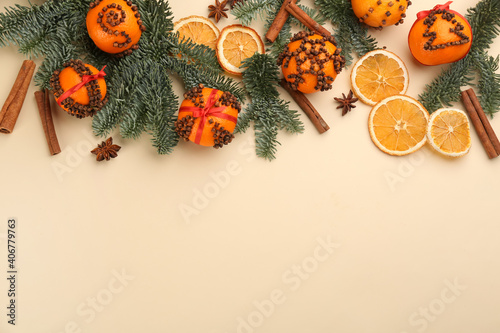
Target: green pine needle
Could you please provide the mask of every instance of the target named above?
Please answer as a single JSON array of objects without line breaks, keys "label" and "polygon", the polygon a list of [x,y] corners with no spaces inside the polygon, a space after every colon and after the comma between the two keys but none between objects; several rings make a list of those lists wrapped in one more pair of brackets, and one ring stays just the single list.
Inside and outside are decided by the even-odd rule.
[{"label": "green pine needle", "polygon": [[237,3],[233,8],[231,12],[235,17],[242,25],[249,26],[251,22],[259,18],[263,21],[267,16],[267,14],[275,12],[275,9],[281,7],[282,0],[246,0],[246,1]]},{"label": "green pine needle", "polygon": [[251,122],[254,122],[256,149],[257,156],[270,160],[275,159],[275,155],[278,143],[277,136],[279,130],[284,130],[290,133],[302,133],[304,128],[297,111],[289,109],[289,103],[281,99],[277,88],[279,84],[279,69],[276,63],[276,59],[266,54],[257,54],[244,61],[242,65],[245,69],[243,73],[243,81],[251,99],[244,112],[239,117],[237,127],[235,132],[245,132],[250,126]]}]

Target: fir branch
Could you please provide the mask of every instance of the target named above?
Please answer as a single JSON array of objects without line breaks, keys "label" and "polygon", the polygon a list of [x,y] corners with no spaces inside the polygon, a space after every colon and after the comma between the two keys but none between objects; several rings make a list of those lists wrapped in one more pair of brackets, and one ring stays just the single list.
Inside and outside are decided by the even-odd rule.
[{"label": "fir branch", "polygon": [[268,13],[273,12],[278,8],[281,7],[282,0],[246,0],[246,1],[238,3],[234,6],[231,12],[235,17],[242,25],[249,26],[253,20],[259,18],[264,21]]},{"label": "fir branch", "polygon": [[289,109],[289,103],[282,100],[277,89],[279,77],[279,69],[274,58],[268,55],[255,53],[251,58],[244,61],[242,65],[245,69],[243,73],[243,81],[248,92],[251,98],[251,103],[246,107],[245,112],[241,115],[235,132],[245,132],[249,127],[252,120],[254,123],[257,156],[270,160],[274,159],[278,143],[277,138],[278,130],[284,130],[291,133],[302,133],[304,128],[297,111]]},{"label": "fir branch", "polygon": [[[193,43],[190,39],[183,39],[177,43],[173,44],[173,52],[179,52],[175,54],[180,54],[187,60],[198,64],[202,66],[207,70],[210,70],[217,73],[221,73],[222,69],[219,64],[217,60],[216,54],[214,50],[207,46]],[[174,39],[177,40],[178,38],[178,33],[176,33]]]},{"label": "fir branch", "polygon": [[499,55],[495,58],[490,56],[485,55],[477,59],[476,66],[480,74],[480,78],[478,82],[478,88],[480,96],[478,96],[482,107],[485,113],[493,117],[494,113],[498,112],[500,105],[500,74],[496,74],[499,68]]},{"label": "fir branch", "polygon": [[452,106],[452,103],[458,101],[460,96],[460,86],[471,85],[473,78],[470,73],[470,66],[471,68],[470,58],[467,57],[452,64],[447,68],[442,70],[441,74],[433,81],[427,85],[423,93],[419,95],[419,99],[427,110],[431,113],[436,110],[445,106]]},{"label": "fir branch", "polygon": [[155,63],[149,69],[147,74],[143,78],[146,84],[143,85],[146,89],[139,90],[139,102],[144,105],[146,122],[145,124],[148,131],[153,137],[152,141],[154,146],[159,154],[169,154],[178,143],[179,137],[175,131],[175,122],[177,118],[175,115],[178,109],[178,100],[172,89],[171,80],[168,76],[166,71],[160,65]]},{"label": "fir branch", "polygon": [[468,9],[465,17],[471,26],[473,34],[473,41],[471,49],[465,58],[452,64],[430,83],[426,87],[424,92],[418,98],[430,113],[444,106],[451,106],[451,102],[457,102],[460,98],[460,88],[467,85],[471,85],[474,77],[478,76],[478,91],[483,109],[491,116],[498,111],[500,104],[500,75],[496,74],[498,67],[498,58],[491,57],[486,53],[491,44],[500,33],[500,0],[481,0],[475,6]]},{"label": "fir branch", "polygon": [[378,48],[377,42],[375,38],[368,34],[368,29],[365,25],[361,24],[353,12],[350,0],[315,0],[315,5],[319,8],[319,12],[327,19],[331,21],[336,28],[334,35],[338,43],[338,45],[342,50],[341,54],[345,57],[347,66],[351,64],[353,59],[352,53],[360,57],[367,53]]},{"label": "fir branch", "polygon": [[500,26],[500,0],[482,0],[476,4],[476,6],[469,8],[465,17],[471,26],[473,33],[473,40],[471,50],[472,53],[478,54],[488,49],[500,32],[499,28]]},{"label": "fir branch", "polygon": [[277,151],[277,145],[281,145],[277,140],[278,129],[272,122],[269,118],[270,118],[269,111],[265,110],[266,116],[258,120],[260,121],[255,121],[254,127],[255,131],[256,151],[256,155],[270,161],[276,158],[275,155]]}]

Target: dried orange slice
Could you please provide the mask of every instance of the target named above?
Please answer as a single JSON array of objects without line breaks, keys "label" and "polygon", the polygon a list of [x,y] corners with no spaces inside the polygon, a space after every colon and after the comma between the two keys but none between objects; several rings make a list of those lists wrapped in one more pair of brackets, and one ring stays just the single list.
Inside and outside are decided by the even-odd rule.
[{"label": "dried orange slice", "polygon": [[174,23],[174,32],[179,32],[179,37],[181,41],[184,38],[189,38],[193,42],[199,44],[205,45],[215,50],[217,40],[219,36],[220,32],[213,22],[206,18],[201,16],[197,16],[193,15],[182,19]]},{"label": "dried orange slice", "polygon": [[374,106],[369,116],[369,131],[372,140],[377,147],[387,154],[400,156],[409,154],[415,152],[425,144],[427,128],[429,117],[427,110],[417,101],[410,97],[402,95],[396,95],[387,98]]},{"label": "dried orange slice", "polygon": [[467,116],[463,111],[456,109],[450,109],[444,108],[434,111],[430,118],[427,130],[427,140],[434,149],[440,153],[450,157],[459,157],[467,154],[471,146],[470,126]]},{"label": "dried orange slice", "polygon": [[264,45],[260,37],[254,29],[240,25],[231,25],[226,27],[221,31],[216,48],[217,58],[221,66],[226,72],[237,75],[242,75],[243,69],[239,68],[243,60],[251,57],[257,52],[264,53]]},{"label": "dried orange slice", "polygon": [[369,105],[373,105],[390,96],[406,93],[409,82],[409,77],[407,69],[403,61],[393,53],[382,49],[369,52],[357,61],[352,70],[351,75],[351,83],[354,94],[363,102]]}]

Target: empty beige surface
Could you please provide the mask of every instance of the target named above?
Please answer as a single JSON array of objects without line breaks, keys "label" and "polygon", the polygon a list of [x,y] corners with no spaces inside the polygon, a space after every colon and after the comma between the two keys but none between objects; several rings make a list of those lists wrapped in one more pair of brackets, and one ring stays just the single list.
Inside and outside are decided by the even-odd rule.
[{"label": "empty beige surface", "polygon": [[[147,134],[136,141],[121,138],[117,130],[113,134],[116,143],[123,147],[116,159],[98,164],[89,151],[102,140],[91,134],[91,119],[78,120],[58,109],[53,118],[63,153],[50,157],[33,95],[36,88],[32,85],[13,134],[0,134],[1,174],[0,215],[0,270],[5,277],[7,256],[5,235],[7,218],[14,217],[18,222],[18,316],[15,328],[7,324],[7,280],[0,281],[0,332],[35,333],[85,332],[218,333],[414,333],[418,332],[441,333],[498,332],[500,328],[500,214],[499,209],[500,159],[489,161],[474,130],[470,154],[454,161],[439,156],[426,147],[411,156],[396,158],[382,153],[371,142],[367,128],[368,106],[361,104],[343,118],[333,98],[349,91],[349,68],[341,73],[332,90],[309,97],[332,129],[321,136],[301,111],[306,133],[297,136],[280,133],[277,159],[271,163],[255,157],[252,130],[236,137],[232,144],[218,151],[182,142],[170,156],[157,156]],[[406,62],[411,77],[408,95],[416,97],[442,68],[418,66],[409,53],[405,39],[417,12],[435,6],[431,0],[414,1],[404,25],[373,33],[381,45],[396,53]],[[0,102],[5,101],[23,59],[13,47],[0,48]],[[210,0],[176,1],[170,1],[176,19],[195,14],[206,16]],[[462,13],[473,3],[459,0],[452,7]],[[2,0],[1,5],[28,4],[28,0]],[[494,56],[500,53],[500,40],[489,51]],[[492,121],[493,128],[500,134],[500,118]],[[221,20],[217,25],[220,29],[234,20]],[[174,82],[177,94],[183,94],[179,81]],[[255,27],[262,36],[265,32],[260,22]]]}]

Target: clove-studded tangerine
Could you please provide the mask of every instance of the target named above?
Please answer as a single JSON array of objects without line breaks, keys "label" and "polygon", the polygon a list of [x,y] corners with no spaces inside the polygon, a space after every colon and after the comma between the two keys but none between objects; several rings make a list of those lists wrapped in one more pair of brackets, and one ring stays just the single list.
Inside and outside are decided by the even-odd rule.
[{"label": "clove-studded tangerine", "polygon": [[178,119],[175,123],[175,129],[178,135],[186,141],[190,141],[203,146],[212,146],[215,148],[221,148],[231,142],[234,137],[233,133],[236,126],[238,115],[241,109],[241,106],[236,97],[229,92],[225,92],[215,89],[205,87],[201,83],[184,94],[184,98],[179,110]]},{"label": "clove-studded tangerine", "polygon": [[465,57],[471,48],[473,36],[471,27],[465,18],[456,11],[449,9],[450,1],[445,4],[435,6],[432,10],[419,12],[417,15],[417,19],[410,30],[408,38],[409,47],[412,54],[419,63],[426,65],[437,65],[449,63],[457,61]]},{"label": "clove-studded tangerine", "polygon": [[[81,60],[71,60],[63,64],[64,69],[55,71],[49,81],[55,97],[59,104],[66,112],[79,118],[95,115],[108,101],[107,89],[105,81],[103,77],[103,72],[91,65],[83,63]],[[84,81],[85,76],[89,77],[96,76],[95,80]],[[64,94],[69,94],[66,98]],[[77,87],[83,85],[79,88]]]},{"label": "clove-studded tangerine", "polygon": [[283,74],[291,89],[306,93],[312,93],[318,91],[325,91],[332,88],[332,84],[338,74],[342,69],[345,62],[344,57],[340,55],[340,51],[333,36],[324,36],[314,32],[309,32],[301,31],[292,37],[290,43],[286,46],[284,51],[278,56],[278,65],[281,65]]},{"label": "clove-studded tangerine", "polygon": [[406,16],[406,10],[411,4],[411,0],[351,0],[351,4],[354,12],[360,22],[362,22],[369,26],[373,27],[380,30],[384,27],[392,25],[398,25],[403,23]]},{"label": "clove-studded tangerine", "polygon": [[96,0],[90,3],[90,8],[87,14],[86,23],[89,35],[99,49],[105,52],[119,56],[129,55],[134,50],[138,49],[138,43],[142,33],[146,30],[140,15],[138,7],[128,0]]}]

